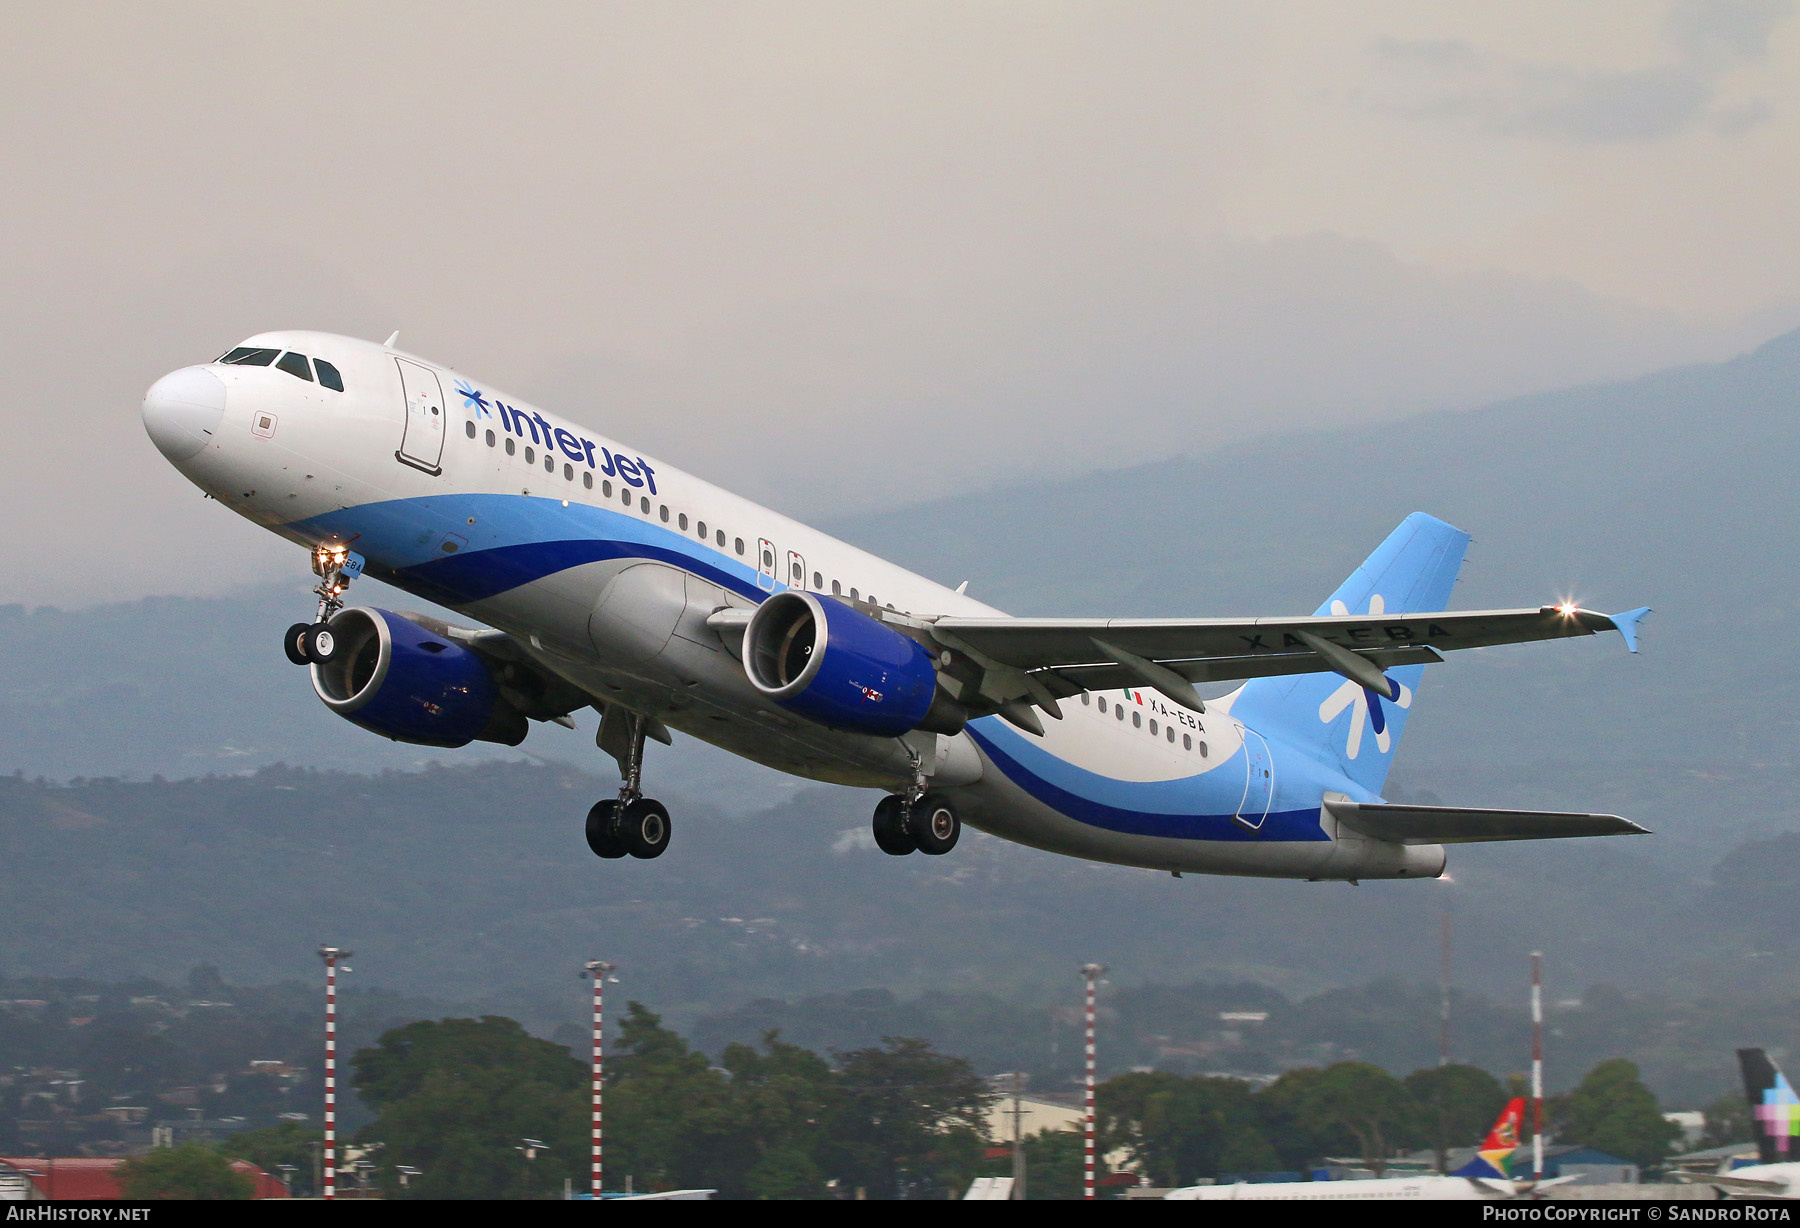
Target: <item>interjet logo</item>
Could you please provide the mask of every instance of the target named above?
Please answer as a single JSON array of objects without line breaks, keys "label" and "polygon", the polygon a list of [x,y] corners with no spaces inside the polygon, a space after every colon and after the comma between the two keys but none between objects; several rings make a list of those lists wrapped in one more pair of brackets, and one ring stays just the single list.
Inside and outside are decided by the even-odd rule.
[{"label": "interjet logo", "polygon": [[[1346,680],[1320,704],[1319,715],[1322,722],[1329,725],[1348,708],[1351,712],[1346,747],[1346,757],[1353,760],[1358,757],[1364,738],[1365,724],[1373,729],[1378,753],[1385,754],[1390,751],[1392,744],[1383,704],[1392,703],[1400,709],[1408,709],[1413,699],[1413,692],[1403,684],[1398,684],[1398,698],[1390,701],[1350,680]],[[1379,593],[1370,598],[1368,614],[1372,617],[1385,613],[1385,600]],[[1342,601],[1332,601],[1331,612],[1338,617],[1351,613]]]}]

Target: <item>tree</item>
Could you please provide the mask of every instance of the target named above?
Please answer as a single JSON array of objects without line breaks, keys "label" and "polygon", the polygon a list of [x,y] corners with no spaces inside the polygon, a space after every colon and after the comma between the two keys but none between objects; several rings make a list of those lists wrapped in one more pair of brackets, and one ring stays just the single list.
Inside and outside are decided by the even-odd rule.
[{"label": "tree", "polygon": [[[510,1198],[544,1196],[587,1171],[587,1069],[559,1046],[530,1036],[513,1019],[490,1017],[417,1022],[384,1033],[375,1047],[359,1051],[353,1059],[356,1090],[380,1116],[358,1138],[383,1143],[381,1182],[392,1197],[401,1194],[394,1168],[404,1164],[423,1170],[404,1192],[418,1198]],[[517,1149],[524,1138],[544,1139],[550,1146],[529,1160]]]},{"label": "tree", "polygon": [[1027,1170],[1026,1200],[1077,1200],[1084,1197],[1085,1136],[1080,1130],[1046,1131],[1027,1136],[1022,1141]]},{"label": "tree", "polygon": [[1364,1062],[1339,1062],[1325,1069],[1301,1101],[1302,1114],[1327,1125],[1337,1126],[1353,1136],[1364,1164],[1379,1178],[1384,1173],[1389,1156],[1417,1133],[1418,1107],[1402,1083],[1380,1067]]},{"label": "tree", "polygon": [[1137,1073],[1116,1077],[1096,1088],[1102,1152],[1125,1146],[1158,1186],[1185,1186],[1223,1172],[1265,1171],[1277,1167],[1279,1158],[1262,1133],[1249,1087],[1240,1080],[1208,1077],[1184,1077],[1161,1072]]},{"label": "tree", "polygon": [[178,1147],[158,1149],[122,1162],[116,1171],[124,1198],[131,1200],[249,1200],[255,1191],[253,1178],[233,1169],[229,1160],[212,1150],[194,1143]]},{"label": "tree", "polygon": [[1425,1143],[1435,1151],[1439,1173],[1447,1170],[1449,1150],[1480,1144],[1509,1099],[1506,1091],[1490,1073],[1475,1066],[1456,1064],[1416,1070],[1402,1081],[1419,1107],[1418,1122]]},{"label": "tree", "polygon": [[1725,1094],[1704,1109],[1705,1129],[1701,1140],[1704,1147],[1709,1148],[1753,1141],[1755,1137],[1749,1103],[1741,1092],[1734,1091]]},{"label": "tree", "polygon": [[840,1097],[830,1066],[815,1053],[779,1040],[779,1030],[768,1030],[763,1036],[763,1051],[736,1042],[726,1047],[720,1063],[731,1075],[730,1092],[733,1115],[747,1130],[755,1158],[743,1179],[749,1196],[762,1199],[816,1199],[828,1197],[827,1180],[815,1157]]},{"label": "tree", "polygon": [[1654,1095],[1640,1080],[1638,1066],[1625,1058],[1607,1060],[1594,1067],[1562,1104],[1561,1141],[1579,1142],[1646,1167],[1660,1165],[1681,1129],[1663,1118]]},{"label": "tree", "polygon": [[629,1003],[621,1029],[620,1056],[608,1064],[607,1112],[609,1123],[609,1173],[632,1176],[636,1185],[644,1189],[714,1188],[727,1197],[749,1197],[748,1173],[758,1158],[750,1130],[734,1118],[726,1075],[713,1068],[704,1054],[693,1051],[682,1037],[662,1025],[661,1017],[635,1001]]},{"label": "tree", "polygon": [[248,1131],[231,1136],[216,1147],[220,1154],[230,1159],[239,1158],[251,1161],[268,1173],[279,1173],[282,1165],[292,1166],[295,1170],[290,1179],[290,1193],[297,1196],[314,1194],[313,1179],[314,1148],[322,1144],[323,1132],[290,1122],[277,1127]]},{"label": "tree", "polygon": [[985,1110],[994,1097],[966,1060],[936,1053],[927,1041],[912,1038],[886,1037],[882,1048],[866,1048],[839,1054],[838,1084],[840,1096],[824,1142],[825,1167],[850,1188],[865,1188],[873,1198],[924,1197],[965,1184],[975,1173],[986,1138]]}]

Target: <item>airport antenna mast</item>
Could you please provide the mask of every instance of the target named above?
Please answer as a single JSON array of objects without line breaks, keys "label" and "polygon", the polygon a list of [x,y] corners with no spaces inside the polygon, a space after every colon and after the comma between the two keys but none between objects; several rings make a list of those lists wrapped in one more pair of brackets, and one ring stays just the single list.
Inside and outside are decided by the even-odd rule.
[{"label": "airport antenna mast", "polygon": [[1450,1064],[1452,943],[1452,916],[1450,908],[1446,905],[1441,918],[1440,987],[1440,1029],[1438,1066],[1443,1067]]},{"label": "airport antenna mast", "polygon": [[1095,1161],[1096,987],[1097,979],[1107,970],[1103,965],[1089,963],[1080,968],[1085,981],[1085,1080],[1084,1105],[1084,1199],[1093,1200],[1096,1196]]},{"label": "airport antenna mast", "polygon": [[326,966],[326,987],[323,1152],[322,1197],[334,1201],[336,1194],[336,994],[338,963],[351,957],[353,953],[346,949],[321,944],[318,952]]},{"label": "airport antenna mast", "polygon": [[1533,1128],[1533,1180],[1540,1183],[1543,1178],[1543,1023],[1541,977],[1541,952],[1533,951],[1532,956],[1531,1009],[1533,1044],[1532,1068]]},{"label": "airport antenna mast", "polygon": [[597,1200],[603,1196],[603,1072],[604,1048],[603,985],[608,976],[615,970],[616,965],[598,960],[590,960],[584,966],[583,974],[593,981],[591,1099],[591,1178],[592,1196]]}]

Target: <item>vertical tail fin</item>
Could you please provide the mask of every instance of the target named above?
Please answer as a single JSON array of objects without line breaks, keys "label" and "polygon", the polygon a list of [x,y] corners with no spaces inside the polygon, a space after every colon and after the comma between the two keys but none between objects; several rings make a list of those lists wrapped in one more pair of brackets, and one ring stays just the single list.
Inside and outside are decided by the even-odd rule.
[{"label": "vertical tail fin", "polygon": [[1474,1158],[1469,1163],[1449,1174],[1455,1176],[1497,1178],[1510,1178],[1510,1159],[1519,1142],[1519,1133],[1525,1102],[1524,1098],[1512,1098],[1496,1120]]},{"label": "vertical tail fin", "polygon": [[[1425,668],[1420,665],[1393,667],[1386,674],[1398,687],[1398,699],[1388,701],[1333,672],[1252,680],[1241,687],[1230,703],[1232,715],[1266,736],[1339,765],[1346,776],[1372,793],[1380,793]],[[1446,608],[1470,539],[1468,534],[1424,512],[1408,516],[1316,612],[1320,615],[1432,612]]]},{"label": "vertical tail fin", "polygon": [[1800,1134],[1800,1099],[1781,1071],[1761,1048],[1737,1050],[1753,1121],[1753,1126],[1761,1163],[1783,1163],[1799,1158],[1792,1141]]}]

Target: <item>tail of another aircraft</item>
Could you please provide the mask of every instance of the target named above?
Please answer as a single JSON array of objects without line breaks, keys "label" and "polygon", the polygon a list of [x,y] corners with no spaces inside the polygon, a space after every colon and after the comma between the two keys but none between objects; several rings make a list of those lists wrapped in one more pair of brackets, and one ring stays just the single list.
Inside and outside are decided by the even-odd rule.
[{"label": "tail of another aircraft", "polygon": [[[1246,683],[1232,700],[1231,714],[1264,736],[1338,765],[1350,779],[1375,794],[1382,787],[1423,674],[1424,665],[1405,665],[1386,669],[1386,676],[1398,686],[1398,698],[1389,700],[1334,672],[1258,679]],[[1325,615],[1435,612],[1446,608],[1470,539],[1468,534],[1424,512],[1409,515],[1315,613]]]},{"label": "tail of another aircraft", "polygon": [[1737,1050],[1743,1076],[1761,1162],[1765,1164],[1789,1162],[1800,1158],[1800,1150],[1794,1146],[1794,1140],[1800,1133],[1800,1100],[1782,1072],[1761,1048]]},{"label": "tail of another aircraft", "polygon": [[1519,1133],[1525,1102],[1524,1098],[1513,1098],[1507,1104],[1493,1125],[1474,1158],[1468,1163],[1448,1175],[1500,1179],[1510,1179],[1510,1160],[1519,1143]]}]

